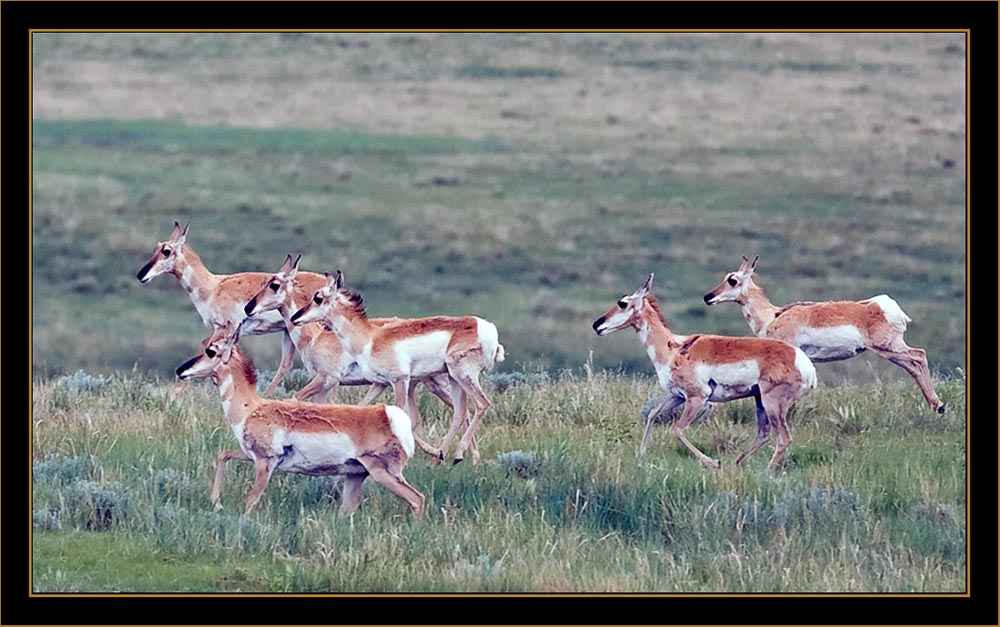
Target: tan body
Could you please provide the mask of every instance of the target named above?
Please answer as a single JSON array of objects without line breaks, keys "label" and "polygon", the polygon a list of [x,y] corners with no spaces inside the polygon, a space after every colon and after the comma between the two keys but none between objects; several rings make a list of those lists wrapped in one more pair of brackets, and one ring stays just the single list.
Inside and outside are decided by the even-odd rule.
[{"label": "tan body", "polygon": [[622,297],[618,304],[594,322],[593,328],[599,336],[624,328],[634,328],[654,365],[660,385],[668,394],[662,404],[649,413],[639,450],[640,454],[645,451],[655,415],[684,403],[683,412],[674,425],[675,436],[707,467],[718,468],[719,462],[704,454],[688,441],[683,432],[707,402],[725,402],[753,396],[757,406],[758,433],[754,441],[735,461],[739,465],[766,442],[772,428],[777,432],[777,445],[768,467],[775,469],[792,441],[786,420],[788,409],[816,384],[815,367],[801,350],[784,342],[768,339],[730,337],[714,335],[675,335],[670,331],[655,299],[648,294],[653,274],[642,287],[632,295]]},{"label": "tan body", "polygon": [[924,349],[908,347],[903,336],[910,319],[893,299],[884,294],[860,301],[801,302],[779,308],[772,304],[761,286],[754,281],[757,258],[750,262],[745,256],[739,269],[728,274],[721,283],[704,297],[706,304],[712,305],[722,302],[736,302],[756,336],[782,340],[800,348],[815,362],[846,360],[868,350],[905,369],[916,382],[929,407],[943,414],[946,406],[935,393]]},{"label": "tan body", "polygon": [[[283,333],[281,363],[274,377],[265,390],[265,394],[270,394],[291,368],[295,354],[295,346],[280,315],[274,312],[246,318],[243,305],[260,289],[261,284],[272,275],[261,272],[246,272],[228,275],[217,275],[210,272],[195,252],[185,243],[187,231],[176,222],[174,229],[168,241],[158,243],[151,258],[137,273],[137,279],[144,284],[161,274],[170,274],[177,278],[189,295],[205,325],[213,329],[218,329],[227,324],[242,325],[241,335],[260,335],[278,332]],[[295,291],[303,301],[324,284],[324,277],[318,274],[302,272],[297,276]]]},{"label": "tan body", "polygon": [[176,372],[181,379],[210,377],[219,389],[225,416],[239,444],[239,449],[222,452],[218,457],[211,497],[217,509],[221,507],[220,497],[222,476],[226,462],[232,460],[252,461],[255,466],[255,482],[247,497],[244,513],[250,513],[259,500],[273,472],[278,471],[309,475],[343,475],[345,479],[341,511],[349,514],[360,504],[360,487],[369,475],[406,502],[415,515],[422,515],[425,497],[406,482],[401,472],[415,449],[409,417],[399,407],[383,405],[364,407],[307,403],[293,400],[266,400],[257,395],[255,371],[252,361],[235,345],[236,337],[230,325],[224,325],[206,341],[202,352],[179,367]]},{"label": "tan body", "polygon": [[[293,397],[297,400],[307,400],[314,398],[322,402],[333,402],[339,385],[371,385],[361,404],[366,405],[374,401],[387,387],[381,383],[373,383],[361,375],[360,368],[350,353],[344,350],[342,343],[334,332],[325,330],[322,321],[293,326],[290,319],[297,310],[297,303],[304,303],[307,299],[297,300],[294,288],[301,256],[293,260],[290,254],[276,274],[269,277],[258,292],[244,305],[246,316],[256,317],[275,310],[281,317],[307,369],[315,377]],[[450,392],[450,381],[445,373],[416,380],[425,384],[429,390],[444,401],[449,408],[453,408]],[[399,322],[398,318],[371,319],[371,323],[378,326]],[[411,404],[416,405],[414,397],[416,384],[409,389]]]},{"label": "tan body", "polygon": [[454,459],[456,463],[464,460],[464,452],[471,447],[474,464],[478,461],[478,451],[473,445],[475,432],[490,404],[479,383],[480,374],[504,358],[504,350],[498,339],[496,327],[487,321],[473,316],[463,317],[442,316],[419,319],[406,319],[382,325],[373,324],[365,312],[360,295],[342,289],[342,274],[335,279],[329,275],[326,285],[291,318],[295,325],[324,319],[360,366],[362,375],[376,384],[393,386],[397,402],[404,398],[404,408],[414,421],[414,429],[420,424],[415,402],[411,400],[410,389],[415,381],[442,374],[449,377],[454,410],[453,419],[448,432],[437,448],[417,438],[417,445],[440,460],[467,419],[467,403],[470,396],[476,406],[476,411],[457,447]]}]

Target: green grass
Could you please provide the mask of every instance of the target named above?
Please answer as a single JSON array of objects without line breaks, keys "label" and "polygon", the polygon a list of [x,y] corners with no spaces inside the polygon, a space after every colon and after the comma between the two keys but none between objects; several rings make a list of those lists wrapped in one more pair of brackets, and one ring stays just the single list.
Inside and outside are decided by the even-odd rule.
[{"label": "green grass", "polygon": [[[751,400],[724,404],[688,429],[692,442],[723,461],[722,471],[705,471],[665,427],[658,427],[645,457],[635,457],[642,425],[635,419],[644,400],[657,393],[652,380],[598,372],[587,374],[492,376],[486,384],[494,403],[479,433],[484,462],[431,469],[418,457],[405,468],[408,480],[427,497],[426,518],[414,520],[403,503],[373,482],[364,486],[364,503],[352,517],[339,516],[340,479],[276,474],[252,516],[242,516],[242,502],[253,478],[248,464],[231,463],[223,480],[223,511],[213,511],[207,497],[216,453],[235,444],[223,422],[215,389],[199,383],[175,397],[170,384],[136,375],[97,377],[80,373],[68,378],[35,382],[32,565],[35,592],[884,592],[959,592],[965,590],[965,380],[937,380],[940,395],[949,399],[949,414],[931,417],[915,391],[900,383],[821,387],[797,405],[792,416],[793,445],[778,474],[767,471],[767,446],[738,469],[731,462],[752,437]],[[446,422],[443,405],[422,397],[426,437],[440,438]],[[362,390],[346,389],[344,400],[356,399]]]}]

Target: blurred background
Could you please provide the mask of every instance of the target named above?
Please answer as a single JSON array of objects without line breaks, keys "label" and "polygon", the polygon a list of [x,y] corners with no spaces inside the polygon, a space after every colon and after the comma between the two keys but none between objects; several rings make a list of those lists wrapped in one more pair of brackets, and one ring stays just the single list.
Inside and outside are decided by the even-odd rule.
[{"label": "blurred background", "polygon": [[[554,371],[592,366],[651,375],[651,364],[631,331],[598,339],[590,327],[595,319],[655,271],[654,290],[675,333],[751,334],[736,304],[706,307],[701,298],[746,256],[759,255],[758,274],[773,302],[860,299],[887,292],[914,318],[906,340],[927,350],[931,371],[947,377],[966,364],[966,47],[963,33],[485,33],[35,33],[32,38],[32,368],[34,377],[134,369],[168,379],[208,333],[187,294],[171,275],[141,286],[134,276],[177,221],[190,226],[187,242],[214,274],[277,270],[286,254],[302,253],[301,270],[344,271],[348,286],[362,291],[371,316],[480,315],[496,323],[508,357],[497,370]],[[873,356],[822,366],[821,380],[906,377],[897,368]],[[243,340],[262,370],[277,367],[281,340],[276,335]]]}]

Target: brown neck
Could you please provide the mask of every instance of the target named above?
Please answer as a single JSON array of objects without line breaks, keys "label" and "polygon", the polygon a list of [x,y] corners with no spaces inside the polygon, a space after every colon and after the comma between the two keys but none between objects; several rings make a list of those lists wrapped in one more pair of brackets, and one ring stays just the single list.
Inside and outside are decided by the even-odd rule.
[{"label": "brown neck", "polygon": [[666,364],[669,360],[670,355],[678,346],[675,336],[669,328],[655,298],[647,296],[637,321],[634,325],[641,341],[646,348],[648,354],[655,364]]},{"label": "brown neck", "polygon": [[190,247],[185,244],[181,249],[181,253],[174,264],[173,274],[194,300],[206,300],[218,284],[220,278],[207,270],[200,258]]},{"label": "brown neck", "polygon": [[238,347],[234,347],[230,361],[222,366],[217,373],[219,379],[217,383],[227,421],[231,426],[243,422],[250,413],[259,405],[262,400],[257,393],[256,384],[256,374],[253,362]]},{"label": "brown neck", "polygon": [[736,301],[741,307],[744,317],[756,335],[762,335],[768,324],[772,321],[779,308],[774,306],[768,298],[763,288],[755,283],[751,278],[744,293]]}]

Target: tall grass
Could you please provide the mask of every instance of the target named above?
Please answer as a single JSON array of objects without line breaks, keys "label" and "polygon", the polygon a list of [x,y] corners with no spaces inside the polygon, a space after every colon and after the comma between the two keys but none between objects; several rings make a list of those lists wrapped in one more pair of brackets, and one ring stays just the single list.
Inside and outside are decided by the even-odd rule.
[{"label": "tall grass", "polygon": [[[33,383],[33,587],[34,591],[219,592],[954,592],[965,590],[965,383],[961,378],[935,381],[950,413],[931,416],[910,384],[884,383],[819,388],[797,405],[791,419],[794,444],[778,474],[766,471],[767,449],[736,469],[730,463],[752,437],[751,401],[724,404],[687,430],[698,446],[724,460],[721,472],[704,471],[664,426],[657,428],[647,455],[636,457],[642,403],[657,391],[650,379],[595,371],[551,377],[521,373],[487,381],[494,403],[479,433],[484,462],[432,469],[420,457],[411,461],[404,474],[427,498],[427,517],[414,520],[403,503],[373,482],[365,483],[363,505],[350,517],[339,516],[340,479],[275,474],[257,510],[249,518],[240,512],[252,479],[249,464],[230,463],[223,485],[223,510],[215,512],[206,498],[217,452],[235,443],[222,418],[216,391],[208,385],[192,385],[176,396],[171,385],[136,373],[101,380],[85,374]],[[441,438],[448,419],[442,405],[428,395],[421,399],[427,437]],[[356,401],[362,390],[346,389],[343,400]]]}]

